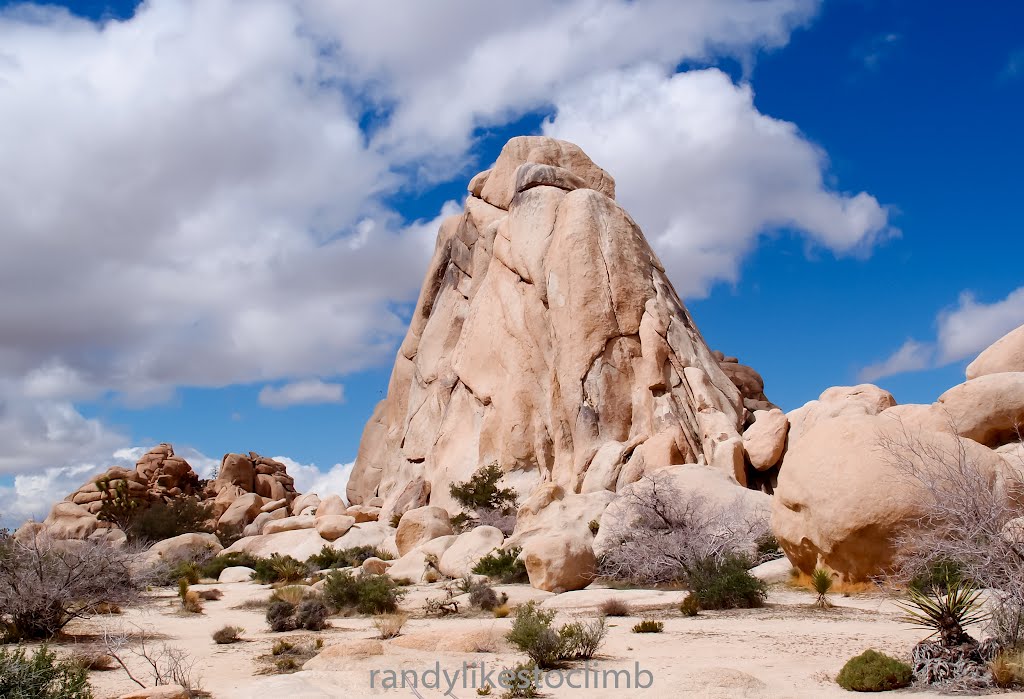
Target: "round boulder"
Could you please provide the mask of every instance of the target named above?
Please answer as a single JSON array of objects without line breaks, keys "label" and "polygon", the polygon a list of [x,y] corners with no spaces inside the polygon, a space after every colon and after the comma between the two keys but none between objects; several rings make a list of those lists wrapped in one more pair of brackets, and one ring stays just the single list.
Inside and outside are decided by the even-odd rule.
[{"label": "round boulder", "polygon": [[1024,372],[1024,324],[1001,338],[982,352],[978,356],[966,369],[966,377],[969,381],[986,375],[1009,372]]},{"label": "round boulder", "polygon": [[355,519],[343,514],[320,516],[318,511],[315,521],[315,526],[319,534],[325,539],[333,541],[347,533],[355,523]]},{"label": "round boulder", "polygon": [[402,517],[396,535],[396,543],[400,555],[404,555],[415,548],[433,539],[454,533],[448,513],[444,508],[428,506],[407,511]]},{"label": "round boulder", "polygon": [[439,561],[439,570],[445,575],[451,578],[462,578],[472,573],[472,568],[484,557],[501,546],[504,541],[504,535],[499,529],[489,526],[480,526],[458,536],[444,552]]},{"label": "round boulder", "polygon": [[575,531],[568,534],[556,534],[546,537],[535,537],[527,541],[522,550],[521,557],[527,570],[531,586],[537,589],[553,592],[562,592],[586,588],[596,577],[597,560],[592,545],[592,538],[588,532]]}]

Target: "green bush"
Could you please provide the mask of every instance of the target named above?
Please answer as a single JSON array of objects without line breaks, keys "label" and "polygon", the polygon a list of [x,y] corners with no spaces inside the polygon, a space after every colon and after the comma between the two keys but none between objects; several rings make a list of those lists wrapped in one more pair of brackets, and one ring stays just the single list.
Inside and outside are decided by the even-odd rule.
[{"label": "green bush", "polygon": [[274,553],[268,558],[256,560],[253,566],[254,570],[253,580],[262,584],[271,584],[279,582],[294,582],[302,579],[310,572],[305,564],[290,556]]},{"label": "green bush", "polygon": [[80,664],[71,660],[61,660],[44,645],[29,656],[23,646],[12,650],[0,648],[0,697],[7,699],[91,699],[92,695],[87,678],[87,670]]},{"label": "green bush", "polygon": [[525,564],[518,558],[521,551],[520,547],[511,549],[497,550],[480,559],[477,564],[473,567],[472,572],[479,575],[483,575],[503,583],[525,583],[529,580]]},{"label": "green bush", "polygon": [[604,616],[590,622],[575,622],[567,624],[557,630],[552,627],[555,611],[540,609],[533,600],[517,608],[512,626],[506,637],[509,642],[527,655],[540,668],[554,668],[564,661],[589,659],[597,652],[607,632]]},{"label": "green bush", "polygon": [[541,696],[539,690],[536,679],[537,664],[531,660],[526,663],[519,663],[510,668],[503,668],[499,675],[501,683],[508,688],[507,692],[502,696],[508,699],[531,699]]},{"label": "green bush", "polygon": [[259,559],[248,553],[242,552],[234,552],[214,557],[202,564],[199,569],[201,576],[205,578],[219,579],[220,576],[224,569],[231,567],[242,567],[255,568],[256,564]]},{"label": "green bush", "polygon": [[772,533],[768,532],[759,537],[756,541],[757,552],[756,553],[758,561],[765,561],[777,559],[784,556],[780,549],[780,545],[777,539]]},{"label": "green bush", "polygon": [[966,580],[961,565],[955,561],[945,560],[932,561],[924,570],[918,572],[910,581],[908,586],[912,589],[926,593],[936,590],[944,594],[948,591],[949,587]]},{"label": "green bush", "polygon": [[340,612],[357,612],[363,614],[379,614],[395,612],[404,593],[392,579],[385,575],[364,574],[354,575],[349,571],[335,571],[326,577],[323,592],[325,600],[330,607]]},{"label": "green bush", "polygon": [[868,650],[863,653],[850,659],[844,666],[836,678],[837,683],[845,689],[853,691],[875,692],[892,690],[910,686],[912,678],[912,670],[908,665],[896,659],[873,650]]},{"label": "green bush", "polygon": [[688,582],[691,592],[700,608],[707,610],[761,607],[767,597],[767,584],[749,573],[750,561],[745,555],[729,554],[723,557],[708,557],[694,565],[688,577]]},{"label": "green bush", "polygon": [[644,619],[632,627],[632,633],[662,633],[664,629],[664,624],[663,622],[650,619]]},{"label": "green bush", "polygon": [[496,461],[479,468],[471,477],[469,481],[458,483],[452,483],[449,488],[450,495],[464,508],[474,511],[479,509],[509,511],[514,510],[517,505],[517,493],[512,489],[498,487],[498,482],[504,474]]},{"label": "green bush", "polygon": [[309,557],[306,562],[307,566],[316,571],[334,568],[353,567],[360,567],[367,559],[375,557],[384,560],[390,560],[394,557],[386,551],[366,545],[339,550],[334,549],[328,545],[324,545],[320,552]]},{"label": "green bush", "polygon": [[213,516],[212,505],[205,505],[195,497],[190,496],[171,500],[170,502],[158,501],[146,508],[136,511],[129,524],[126,533],[131,541],[154,542],[193,532],[206,533],[212,532],[209,522]]}]

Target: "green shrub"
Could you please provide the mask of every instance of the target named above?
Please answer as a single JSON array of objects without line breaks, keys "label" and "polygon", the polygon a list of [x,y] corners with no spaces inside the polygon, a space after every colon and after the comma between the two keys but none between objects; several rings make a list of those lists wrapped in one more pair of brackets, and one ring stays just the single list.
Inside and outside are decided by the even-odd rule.
[{"label": "green shrub", "polygon": [[700,608],[700,604],[695,594],[689,594],[680,605],[680,611],[684,616],[693,617],[698,615]]},{"label": "green shrub", "polygon": [[600,522],[595,519],[588,522],[588,528],[593,535],[597,535],[600,529]]},{"label": "green shrub", "polygon": [[844,666],[836,678],[837,683],[845,689],[853,691],[875,692],[892,690],[910,686],[912,678],[912,670],[908,665],[896,659],[873,650],[868,650],[863,653],[850,659]]},{"label": "green shrub", "polygon": [[780,545],[777,539],[772,533],[768,532],[760,536],[755,542],[757,547],[756,554],[757,560],[763,562],[780,558],[784,556],[780,549]]},{"label": "green shrub", "polygon": [[390,560],[394,557],[386,551],[366,545],[339,550],[334,549],[328,545],[324,545],[320,552],[309,557],[306,562],[308,567],[316,571],[334,568],[353,567],[360,567],[367,559],[375,557],[384,560]]},{"label": "green shrub", "polygon": [[927,593],[934,589],[942,593],[947,593],[949,587],[965,580],[962,567],[958,562],[947,560],[931,561],[926,568],[918,572],[910,581],[908,586],[912,589],[922,592]]},{"label": "green shrub", "polygon": [[212,506],[204,504],[194,496],[173,499],[169,502],[158,501],[144,509],[138,510],[131,520],[126,533],[131,541],[150,542],[159,541],[192,532],[207,533],[212,532],[209,522],[213,515]]},{"label": "green shrub", "polygon": [[0,648],[0,697],[7,699],[91,699],[93,695],[88,684],[86,668],[72,660],[61,660],[44,645],[29,656],[23,646],[11,650]]},{"label": "green shrub", "polygon": [[521,548],[510,548],[497,550],[480,559],[477,564],[473,567],[472,572],[479,575],[483,575],[503,583],[526,583],[529,579],[525,565],[518,557],[521,552]]},{"label": "green shrub", "polygon": [[747,557],[735,554],[729,554],[723,557],[710,557],[703,559],[694,565],[688,577],[688,582],[691,592],[700,608],[708,610],[761,607],[767,597],[767,584],[749,573],[750,562]]},{"label": "green shrub", "polygon": [[966,626],[988,620],[990,615],[981,602],[981,590],[968,581],[961,580],[954,583],[950,582],[946,595],[934,589],[927,593],[913,588],[908,589],[909,604],[900,605],[907,613],[903,620],[914,625],[932,631],[932,635],[938,635],[943,646],[954,647],[973,640],[965,630]]},{"label": "green shrub", "polygon": [[379,614],[395,612],[404,593],[395,582],[385,575],[364,574],[354,575],[349,571],[336,571],[326,577],[323,592],[326,603],[332,608],[341,612],[357,612],[363,614]]},{"label": "green shrub", "polygon": [[259,559],[248,553],[242,552],[234,552],[217,556],[203,563],[199,568],[201,577],[206,578],[219,579],[220,576],[224,569],[231,567],[242,567],[255,568],[256,564]]},{"label": "green shrub", "polygon": [[257,560],[254,565],[253,579],[257,582],[264,584],[271,584],[279,582],[293,582],[305,578],[309,571],[305,564],[288,555],[274,553],[269,558]]},{"label": "green shrub", "polygon": [[450,495],[465,509],[474,511],[480,509],[508,511],[517,508],[517,493],[512,489],[498,487],[498,483],[504,474],[496,461],[478,468],[468,481],[460,483],[452,483],[449,488]]},{"label": "green shrub", "polygon": [[589,659],[596,653],[607,632],[604,616],[590,622],[571,622],[557,630],[552,627],[555,611],[541,609],[532,601],[517,608],[512,626],[506,637],[509,642],[527,655],[540,668],[557,667],[562,661]]},{"label": "green shrub", "polygon": [[832,606],[827,596],[833,585],[833,579],[831,573],[827,570],[822,568],[818,568],[813,571],[811,578],[812,585],[817,595],[815,606],[822,608],[826,608]]},{"label": "green shrub", "polygon": [[632,633],[662,633],[664,629],[664,625],[663,622],[650,619],[644,619],[632,627]]},{"label": "green shrub", "polygon": [[536,678],[537,664],[531,660],[526,663],[519,663],[510,668],[505,668],[499,673],[500,683],[508,688],[503,697],[510,699],[532,699],[540,696]]}]

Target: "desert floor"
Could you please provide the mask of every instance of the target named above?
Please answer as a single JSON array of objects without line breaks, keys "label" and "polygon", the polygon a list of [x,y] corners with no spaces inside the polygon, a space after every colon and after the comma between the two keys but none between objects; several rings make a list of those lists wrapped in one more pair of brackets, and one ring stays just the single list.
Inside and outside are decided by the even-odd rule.
[{"label": "desert floor", "polygon": [[[609,597],[621,597],[631,605],[634,616],[609,618],[610,631],[591,668],[635,670],[637,661],[653,683],[648,689],[606,687],[543,688],[542,696],[555,697],[850,697],[831,680],[847,659],[870,647],[903,658],[924,633],[899,621],[900,609],[885,594],[832,595],[833,609],[814,609],[810,592],[779,583],[771,588],[768,604],[761,609],[701,613],[688,619],[676,609],[685,592],[594,589],[555,595],[520,585],[495,587],[509,594],[511,606],[531,598],[559,611],[558,621],[597,616],[596,606]],[[388,671],[427,671],[438,666],[452,674],[467,665],[478,668],[465,682],[461,675],[447,696],[462,699],[476,696],[480,672],[489,671],[494,682],[500,669],[524,660],[501,638],[512,622],[476,611],[448,618],[422,618],[423,600],[442,596],[441,584],[412,587],[402,606],[411,616],[400,637],[382,643],[383,653],[373,655],[376,644],[352,644],[353,640],[377,638],[370,617],[332,617],[330,628],[321,632],[270,633],[262,609],[238,609],[244,601],[269,597],[269,587],[248,583],[197,585],[196,590],[216,587],[225,594],[221,600],[206,602],[203,615],[182,614],[172,590],[151,593],[146,604],[116,616],[99,617],[68,627],[78,643],[93,640],[104,629],[144,630],[155,635],[154,641],[183,649],[193,656],[202,687],[218,699],[302,699],[373,696],[442,697],[449,687],[441,677],[442,688],[382,688]],[[323,638],[324,648],[345,643],[351,647],[326,664],[329,668],[286,674],[259,674],[274,641]],[[91,681],[98,699],[106,699],[138,688],[119,670],[91,673]],[[210,634],[228,623],[246,629],[243,643],[214,645]],[[665,622],[662,634],[636,634],[630,629],[641,618],[655,618]],[[587,680],[582,672],[559,679],[583,685]],[[146,676],[140,660],[130,657],[130,667]],[[930,692],[903,690],[916,696],[940,696]],[[73,650],[73,643],[61,643],[59,648]],[[491,696],[501,696],[503,690],[496,686]]]}]

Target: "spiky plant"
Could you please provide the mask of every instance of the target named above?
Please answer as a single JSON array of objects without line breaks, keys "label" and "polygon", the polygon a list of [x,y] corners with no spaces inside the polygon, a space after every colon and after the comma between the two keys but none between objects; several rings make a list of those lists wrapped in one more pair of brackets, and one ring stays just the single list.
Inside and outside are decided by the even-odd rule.
[{"label": "spiky plant", "polygon": [[945,596],[935,586],[926,592],[912,587],[907,590],[910,603],[899,605],[908,613],[901,620],[932,632],[927,638],[938,635],[942,646],[953,647],[975,641],[963,628],[968,625],[985,621],[990,615],[982,609],[979,599],[982,591],[969,581],[958,580],[949,582]]},{"label": "spiky plant", "polygon": [[812,585],[814,590],[818,595],[814,605],[820,608],[827,608],[832,606],[827,596],[833,585],[833,580],[829,571],[822,568],[818,568],[814,570],[811,579]]}]

